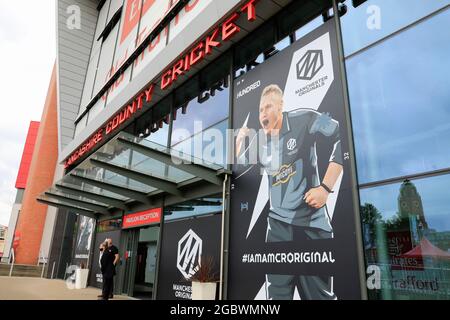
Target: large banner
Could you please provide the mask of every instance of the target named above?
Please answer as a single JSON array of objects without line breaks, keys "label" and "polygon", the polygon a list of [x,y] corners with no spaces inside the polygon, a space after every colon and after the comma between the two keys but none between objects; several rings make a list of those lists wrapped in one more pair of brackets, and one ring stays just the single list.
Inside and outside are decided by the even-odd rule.
[{"label": "large banner", "polygon": [[87,269],[87,265],[89,257],[91,246],[92,241],[94,233],[95,224],[95,220],[91,218],[84,216],[79,216],[78,223],[78,230],[77,237],[75,245],[74,258],[74,262],[78,265],[83,264]]},{"label": "large banner", "polygon": [[221,223],[221,215],[213,215],[215,216],[200,217],[171,222],[166,222],[164,225],[162,247],[158,285],[157,300],[191,300],[192,284],[190,278],[195,275],[199,268],[200,262],[210,260],[213,264],[213,272],[219,279],[220,265],[220,245]]},{"label": "large banner", "polygon": [[233,127],[239,133],[236,138],[231,200],[229,285],[228,298],[232,299],[315,300],[355,299],[361,298],[353,202],[351,188],[349,149],[346,121],[334,22],[330,21],[317,29],[235,81]]}]

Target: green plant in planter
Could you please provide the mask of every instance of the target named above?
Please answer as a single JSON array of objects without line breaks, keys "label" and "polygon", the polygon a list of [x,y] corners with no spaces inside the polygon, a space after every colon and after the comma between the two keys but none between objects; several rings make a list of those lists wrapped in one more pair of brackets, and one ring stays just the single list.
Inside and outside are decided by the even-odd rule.
[{"label": "green plant in planter", "polygon": [[202,257],[196,273],[191,277],[192,285],[192,300],[215,300],[216,296],[217,283],[219,282],[219,278],[217,274],[216,269],[215,262],[213,257]]}]

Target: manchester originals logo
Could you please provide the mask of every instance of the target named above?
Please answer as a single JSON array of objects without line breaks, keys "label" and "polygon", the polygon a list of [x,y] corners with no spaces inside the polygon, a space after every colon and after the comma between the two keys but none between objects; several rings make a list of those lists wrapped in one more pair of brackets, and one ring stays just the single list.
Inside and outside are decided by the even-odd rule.
[{"label": "manchester originals logo", "polygon": [[293,151],[296,147],[297,146],[297,142],[296,139],[293,138],[291,139],[287,142],[287,148],[289,151]]},{"label": "manchester originals logo", "polygon": [[322,50],[309,50],[300,60],[297,64],[297,78],[300,80],[306,80],[308,81],[313,79],[324,66],[324,59]]},{"label": "manchester originals logo", "polygon": [[202,248],[202,239],[191,229],[182,237],[178,243],[177,266],[178,269],[186,279],[190,279],[198,270],[201,262]]}]

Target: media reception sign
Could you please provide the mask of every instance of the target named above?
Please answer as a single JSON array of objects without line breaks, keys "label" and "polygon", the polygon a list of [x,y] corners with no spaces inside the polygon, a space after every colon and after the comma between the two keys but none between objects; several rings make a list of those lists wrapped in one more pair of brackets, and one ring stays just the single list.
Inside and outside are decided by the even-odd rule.
[{"label": "media reception sign", "polygon": [[123,216],[123,223],[122,228],[125,229],[136,228],[160,223],[161,219],[162,212],[162,208],[156,208],[144,211]]},{"label": "media reception sign", "polygon": [[235,145],[235,161],[231,190],[230,253],[228,299],[288,299],[316,300],[357,299],[361,298],[355,219],[355,209],[353,205],[351,166],[347,130],[349,125],[346,121],[334,21],[329,21],[275,56],[236,80],[234,86],[234,103],[233,126],[238,133]]},{"label": "media reception sign", "polygon": [[198,217],[191,219],[168,222],[164,224],[160,267],[157,296],[157,300],[191,300],[192,282],[189,280],[196,274],[199,269],[202,258],[207,258],[212,257],[214,262],[215,273],[219,278],[220,270],[220,245],[221,215],[212,215],[214,216]]}]

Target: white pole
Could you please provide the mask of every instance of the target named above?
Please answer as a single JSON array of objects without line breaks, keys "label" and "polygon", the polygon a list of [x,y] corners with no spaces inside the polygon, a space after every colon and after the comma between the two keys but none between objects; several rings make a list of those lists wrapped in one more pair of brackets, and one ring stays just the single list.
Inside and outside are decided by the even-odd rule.
[{"label": "white pole", "polygon": [[55,264],[55,260],[52,267],[51,279],[53,279],[54,275]]},{"label": "white pole", "polygon": [[223,268],[224,264],[223,262],[224,252],[223,254],[224,248],[224,243],[225,233],[224,235],[225,229],[225,215],[226,195],[226,187],[227,183],[228,175],[225,175],[225,178],[223,184],[223,202],[222,206],[223,206],[222,211],[222,215],[221,236],[221,243],[220,264],[220,273],[219,294],[219,300],[222,300],[223,280]]},{"label": "white pole", "polygon": [[[11,258],[10,262],[11,264],[9,276],[10,278],[12,275],[15,259],[15,255],[13,247],[11,250]],[[12,264],[11,262],[12,259]]]}]

